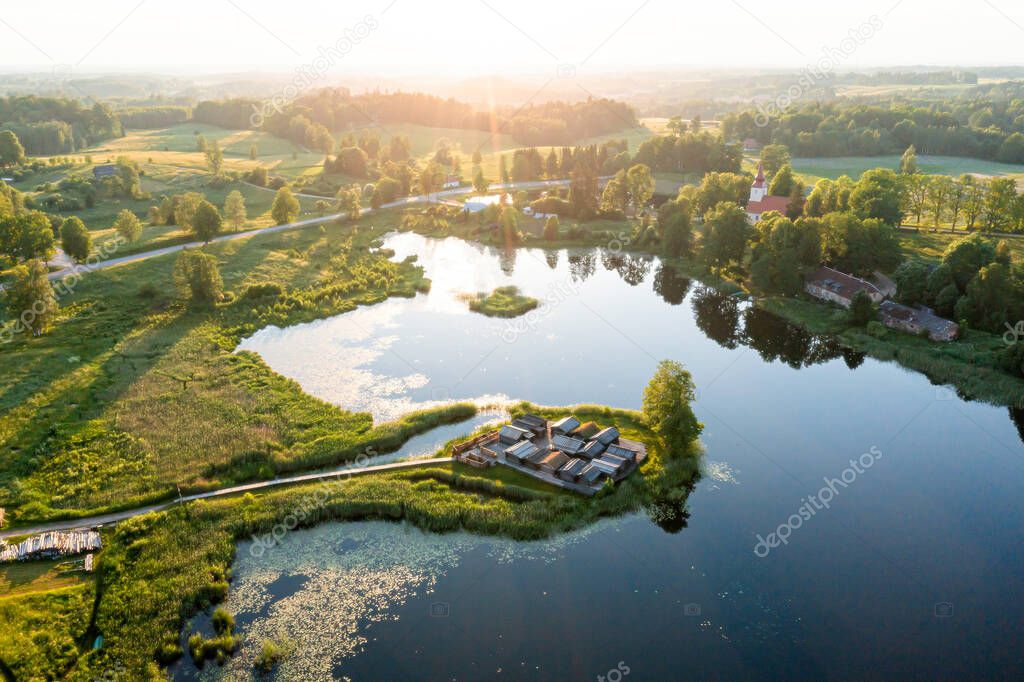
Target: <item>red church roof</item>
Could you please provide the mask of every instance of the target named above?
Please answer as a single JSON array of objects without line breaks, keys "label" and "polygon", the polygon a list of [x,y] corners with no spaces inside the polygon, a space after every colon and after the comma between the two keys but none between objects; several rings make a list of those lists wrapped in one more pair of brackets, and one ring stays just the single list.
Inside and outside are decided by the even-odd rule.
[{"label": "red church roof", "polygon": [[777,211],[785,215],[790,200],[788,197],[766,196],[761,200],[748,202],[746,212],[759,216],[764,213],[770,211]]},{"label": "red church roof", "polygon": [[763,165],[759,162],[757,175],[755,179],[753,186],[755,188],[765,188],[767,185],[766,179],[763,168]]}]

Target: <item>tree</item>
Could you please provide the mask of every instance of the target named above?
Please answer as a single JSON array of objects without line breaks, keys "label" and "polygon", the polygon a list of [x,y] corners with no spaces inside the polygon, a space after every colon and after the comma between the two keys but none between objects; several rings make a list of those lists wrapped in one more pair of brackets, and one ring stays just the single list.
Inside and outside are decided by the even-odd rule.
[{"label": "tree", "polygon": [[1009,268],[1001,263],[993,263],[981,269],[968,285],[965,295],[956,303],[955,312],[957,319],[967,320],[971,326],[994,333],[1003,331],[1008,320],[1020,320],[1020,293],[1014,285]]},{"label": "tree", "polygon": [[751,182],[750,176],[731,173],[723,173],[713,172],[705,175],[694,196],[694,203],[698,215],[703,215],[715,207],[721,202],[731,202],[739,206],[745,206],[749,198]]},{"label": "tree", "polygon": [[689,202],[677,199],[662,204],[658,211],[658,229],[661,234],[665,255],[671,257],[679,257],[692,255],[693,249],[692,211]]},{"label": "tree", "polygon": [[137,241],[141,235],[143,227],[141,221],[133,212],[128,209],[122,209],[115,220],[113,227],[123,238],[129,242],[133,243]]},{"label": "tree", "polygon": [[791,164],[791,157],[789,149],[785,145],[777,144],[773,144],[764,146],[761,153],[760,161],[766,174],[772,176],[779,172],[782,168]]},{"label": "tree", "polygon": [[196,209],[192,223],[191,230],[195,237],[203,242],[208,243],[220,232],[222,225],[222,218],[216,206],[204,199],[199,204]]},{"label": "tree", "polygon": [[42,260],[34,259],[24,264],[18,265],[10,270],[10,281],[3,294],[5,306],[9,317],[17,322],[20,329],[35,336],[39,336],[49,328],[58,310],[58,305],[54,291],[48,277],[48,268]]},{"label": "tree", "polygon": [[443,172],[439,164],[432,161],[421,170],[417,180],[418,185],[422,193],[426,196],[429,204],[431,197],[430,195],[437,191],[441,185],[443,176]]},{"label": "tree", "polygon": [[560,222],[558,216],[552,215],[547,218],[544,229],[544,239],[547,241],[557,241],[560,233]]},{"label": "tree", "polygon": [[900,186],[896,172],[884,169],[875,169],[864,172],[850,195],[850,209],[863,219],[874,218],[892,226],[898,226],[902,221],[903,216],[900,199]]},{"label": "tree", "polygon": [[607,213],[624,212],[626,207],[629,202],[629,188],[626,171],[621,170],[607,182],[601,196],[600,205],[600,211]]},{"label": "tree", "polygon": [[912,214],[915,218],[915,224],[920,225],[924,211],[927,205],[929,184],[928,176],[918,173],[901,176],[902,205],[907,214]]},{"label": "tree", "polygon": [[781,167],[774,176],[769,186],[769,194],[772,196],[778,196],[785,197],[790,195],[796,181],[795,180],[791,166],[787,164]]},{"label": "tree", "polygon": [[968,184],[964,182],[964,177],[955,180],[951,180],[950,184],[949,205],[948,212],[950,220],[950,231],[955,232],[960,216],[964,212],[969,190]]},{"label": "tree", "polygon": [[822,252],[821,235],[822,221],[815,219],[793,221],[774,212],[769,212],[755,225],[758,235],[751,256],[751,281],[761,291],[779,293],[792,296],[798,294],[803,288],[803,273],[820,265]]},{"label": "tree", "polygon": [[205,153],[208,147],[207,142],[204,136],[200,134],[196,134],[196,145],[197,151]]},{"label": "tree", "polygon": [[255,161],[258,155],[258,150],[257,145],[254,144],[249,147],[249,158]]},{"label": "tree", "polygon": [[277,225],[283,225],[294,221],[298,214],[300,206],[298,201],[287,186],[282,186],[277,192],[271,208],[271,215]]},{"label": "tree", "polygon": [[472,155],[472,161],[473,165],[479,167],[482,162],[482,155],[479,149],[475,149]]},{"label": "tree", "polygon": [[802,216],[805,202],[804,195],[805,188],[802,182],[794,181],[788,197],[789,201],[786,208],[786,214],[791,220],[795,220]]},{"label": "tree", "polygon": [[5,168],[22,164],[25,160],[25,151],[18,137],[13,131],[3,129],[0,133],[0,167]]},{"label": "tree", "polygon": [[509,173],[507,167],[507,163],[505,155],[499,155],[499,172],[500,182],[507,185],[510,181]]},{"label": "tree", "polygon": [[211,171],[215,176],[219,176],[223,169],[224,157],[218,142],[216,140],[207,148],[205,152],[207,163]]},{"label": "tree", "polygon": [[727,202],[721,202],[705,216],[704,235],[702,251],[702,258],[711,266],[726,266],[732,262],[738,262],[742,260],[751,231],[745,211],[737,205]]},{"label": "tree", "polygon": [[488,190],[490,183],[485,177],[481,169],[478,166],[475,171],[472,184],[475,191],[480,194],[484,194]]},{"label": "tree", "polygon": [[994,178],[988,182],[988,191],[984,206],[984,228],[988,231],[999,231],[1008,229],[1011,221],[1011,213],[1013,204],[1017,197],[1016,181],[1011,178]]},{"label": "tree", "polygon": [[336,196],[338,200],[338,207],[339,211],[344,212],[349,221],[357,221],[361,214],[361,192],[358,185],[353,185],[348,188],[343,188],[339,190]]},{"label": "tree", "polygon": [[978,182],[972,175],[966,174],[961,177],[961,182],[965,187],[965,194],[963,207],[965,222],[965,228],[969,231],[975,228],[979,219],[983,213],[986,200],[987,186]]},{"label": "tree", "polygon": [[78,262],[85,262],[92,250],[92,241],[91,236],[86,227],[78,217],[70,217],[63,222],[60,229],[62,250],[70,257]]},{"label": "tree", "polygon": [[672,453],[681,454],[686,446],[696,439],[703,430],[703,426],[697,419],[692,409],[691,404],[695,398],[695,388],[692,376],[680,363],[664,359],[643,392],[643,413],[645,420],[652,431],[659,435]]},{"label": "tree", "polygon": [[945,214],[947,209],[947,205],[954,190],[954,181],[947,176],[940,175],[930,177],[927,183],[927,195],[929,211],[932,217],[933,227],[937,227]]},{"label": "tree", "polygon": [[517,212],[513,207],[507,206],[503,206],[501,210],[499,222],[501,229],[505,245],[510,246],[514,245],[519,242],[518,221]]},{"label": "tree", "polygon": [[995,260],[995,244],[976,232],[950,243],[943,254],[942,263],[948,267],[956,285],[961,292],[965,291],[968,284],[981,269]]},{"label": "tree", "polygon": [[233,228],[237,230],[247,221],[247,212],[244,197],[237,189],[229,193],[225,199],[224,210],[224,217]]},{"label": "tree", "polygon": [[630,201],[634,208],[636,213],[649,202],[655,191],[655,181],[650,169],[647,165],[641,164],[636,164],[629,169],[626,175],[626,182]]},{"label": "tree", "polygon": [[896,269],[893,279],[897,286],[897,296],[900,302],[911,306],[927,302],[927,283],[929,272],[929,267],[920,261],[907,260]]},{"label": "tree", "polygon": [[49,260],[55,252],[53,229],[46,215],[37,211],[31,211],[17,215],[11,215],[0,219],[0,254],[8,257],[17,262],[39,259],[45,261]]},{"label": "tree", "polygon": [[877,318],[877,312],[874,303],[868,294],[863,291],[858,291],[852,299],[850,308],[848,312],[848,320],[850,324],[854,326],[863,327]]},{"label": "tree", "polygon": [[911,144],[905,151],[901,158],[899,174],[904,175],[911,175],[919,173],[919,169],[916,148]]},{"label": "tree", "polygon": [[216,259],[212,255],[193,249],[188,249],[181,252],[176,261],[173,274],[175,283],[179,290],[184,294],[189,294],[194,301],[207,303],[219,301],[222,297],[223,291],[223,284]]},{"label": "tree", "polygon": [[173,219],[175,224],[188,231],[192,231],[195,214],[199,206],[205,199],[204,195],[196,192],[187,192],[174,198],[173,209]]}]

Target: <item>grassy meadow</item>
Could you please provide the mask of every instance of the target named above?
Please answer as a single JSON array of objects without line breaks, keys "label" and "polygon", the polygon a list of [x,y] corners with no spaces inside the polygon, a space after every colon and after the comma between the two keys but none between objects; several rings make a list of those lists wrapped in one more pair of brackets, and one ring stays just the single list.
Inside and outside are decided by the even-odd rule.
[{"label": "grassy meadow", "polygon": [[62,304],[58,320],[50,333],[35,339],[20,338],[0,348],[0,372],[10,379],[0,396],[0,503],[17,522],[76,516],[171,495],[179,484],[184,492],[350,460],[370,444],[381,450],[396,448],[409,436],[442,422],[466,418],[470,413],[452,407],[390,425],[374,425],[369,415],[349,413],[305,395],[296,384],[272,372],[256,355],[232,353],[239,339],[269,324],[283,325],[325,317],[395,296],[410,296],[429,286],[416,265],[393,263],[368,248],[377,235],[396,226],[398,215],[380,214],[356,224],[335,224],[214,244],[204,249],[218,259],[230,301],[211,307],[188,306],[175,293],[172,281],[174,254],[89,274]]},{"label": "grassy meadow", "polygon": [[[17,651],[0,644],[0,656],[18,679],[66,674],[71,680],[87,680],[115,670],[135,680],[161,676],[157,661],[166,664],[183,655],[178,638],[187,617],[222,601],[227,594],[236,541],[266,535],[297,509],[305,509],[298,526],[310,526],[330,520],[400,520],[431,532],[467,531],[531,540],[584,526],[604,517],[645,509],[654,521],[674,528],[685,516],[686,499],[699,475],[700,452],[696,442],[668,452],[646,428],[639,413],[594,406],[578,406],[573,411],[585,421],[617,425],[626,437],[647,442],[649,456],[638,472],[614,488],[589,499],[549,487],[503,466],[481,471],[453,463],[405,472],[358,477],[329,485],[305,485],[203,502],[131,519],[106,532],[97,577],[102,588],[93,608],[87,603],[88,585],[70,594],[58,592],[0,602],[0,626],[16,631],[25,643]],[[534,411],[550,416],[557,412],[522,403],[513,412]],[[90,652],[87,645],[95,634],[104,635],[104,648]],[[43,619],[37,616],[43,606],[56,612]],[[61,656],[52,655],[56,644],[61,644]]]}]

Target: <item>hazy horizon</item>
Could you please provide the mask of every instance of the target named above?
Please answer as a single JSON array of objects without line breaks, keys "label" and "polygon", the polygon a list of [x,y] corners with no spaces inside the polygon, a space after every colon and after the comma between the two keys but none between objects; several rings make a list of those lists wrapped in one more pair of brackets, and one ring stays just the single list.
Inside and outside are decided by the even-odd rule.
[{"label": "hazy horizon", "polygon": [[461,0],[447,7],[449,17],[440,16],[438,8],[400,0],[353,3],[343,6],[317,1],[285,6],[260,0],[242,4],[233,0],[175,3],[133,0],[87,5],[63,1],[6,7],[0,10],[0,33],[5,47],[0,70],[11,73],[44,73],[55,68],[83,75],[118,73],[189,75],[288,73],[312,65],[317,56],[334,53],[324,78],[349,74],[411,77],[421,73],[443,78],[508,77],[564,74],[569,67],[578,75],[637,71],[720,69],[795,69],[828,59],[834,71],[930,65],[966,68],[1006,65],[1024,31],[1024,10],[998,0],[985,0],[970,7],[950,0],[881,0],[840,8],[800,0],[769,7],[733,0],[713,5],[682,5],[661,0],[645,0],[607,7],[570,3],[555,5],[529,0]]}]

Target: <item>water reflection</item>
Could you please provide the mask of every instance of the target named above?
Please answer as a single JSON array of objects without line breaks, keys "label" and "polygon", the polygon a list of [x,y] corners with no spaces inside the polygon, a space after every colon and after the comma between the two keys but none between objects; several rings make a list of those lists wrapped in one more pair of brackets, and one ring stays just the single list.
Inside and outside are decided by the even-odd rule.
[{"label": "water reflection", "polygon": [[706,336],[725,348],[734,350],[741,342],[740,324],[740,309],[738,299],[724,294],[711,287],[699,285],[694,292],[691,303],[695,317],[695,324]]},{"label": "water reflection", "polygon": [[1024,408],[1020,408],[1010,407],[1009,410],[1010,419],[1015,425],[1022,442],[1024,442]]},{"label": "water reflection", "polygon": [[688,293],[691,283],[688,278],[680,274],[675,267],[662,263],[656,271],[653,284],[654,290],[666,302],[674,306],[680,305]]},{"label": "water reflection", "polygon": [[745,344],[757,351],[764,360],[771,361],[779,360],[796,369],[822,363],[841,357],[843,349],[840,343],[832,337],[813,334],[792,325],[781,318],[754,306],[749,306],[743,311],[744,331],[743,336]]}]

